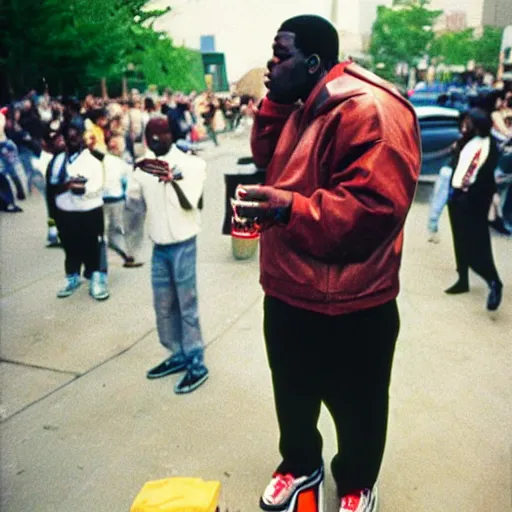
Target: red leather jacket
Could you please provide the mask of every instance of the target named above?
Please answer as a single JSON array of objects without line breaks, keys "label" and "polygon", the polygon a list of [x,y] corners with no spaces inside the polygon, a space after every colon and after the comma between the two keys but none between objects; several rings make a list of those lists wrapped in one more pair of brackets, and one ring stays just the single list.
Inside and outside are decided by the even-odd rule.
[{"label": "red leather jacket", "polygon": [[413,108],[391,85],[356,65],[351,63],[337,65],[316,87],[302,107],[282,105],[264,99],[256,115],[251,141],[254,160],[257,166],[267,168],[266,184],[293,192],[291,218],[287,226],[275,226],[261,235],[261,283],[266,294],[276,297],[294,306],[331,315],[348,313],[380,305],[396,297],[399,290],[399,272],[403,239],[403,226],[414,195],[421,164],[421,153],[419,128]]}]

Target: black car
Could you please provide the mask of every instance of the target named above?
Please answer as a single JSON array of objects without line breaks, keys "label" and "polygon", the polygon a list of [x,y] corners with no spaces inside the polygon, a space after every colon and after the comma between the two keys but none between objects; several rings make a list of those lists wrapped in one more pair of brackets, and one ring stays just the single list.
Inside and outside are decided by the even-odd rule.
[{"label": "black car", "polygon": [[433,106],[414,106],[419,122],[421,134],[422,150],[422,165],[420,179],[422,181],[434,181],[440,169],[449,162],[451,154],[451,146],[460,136],[459,125],[460,127],[460,112],[455,109]]}]

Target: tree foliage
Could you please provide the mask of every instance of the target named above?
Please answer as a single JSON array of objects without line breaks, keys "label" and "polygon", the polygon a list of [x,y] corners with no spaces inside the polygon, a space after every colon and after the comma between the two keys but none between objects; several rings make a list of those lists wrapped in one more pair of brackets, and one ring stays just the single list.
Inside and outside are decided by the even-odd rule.
[{"label": "tree foliage", "polygon": [[392,7],[378,6],[377,18],[373,26],[369,52],[375,64],[385,65],[382,69],[393,72],[397,63],[402,62],[414,65],[418,59],[422,58],[433,41],[435,36],[432,27],[436,19],[443,12],[435,10],[429,10],[427,0],[397,0]]},{"label": "tree foliage", "polygon": [[377,72],[386,78],[394,80],[396,65],[400,62],[405,62],[411,66],[415,65],[422,57],[429,57],[432,62],[442,62],[448,65],[465,65],[471,60],[494,73],[498,66],[500,45],[503,30],[492,27],[485,27],[480,37],[475,37],[474,30],[470,29],[457,32],[446,32],[436,36],[432,28],[436,20],[443,12],[429,9],[429,0],[395,0],[392,7],[379,7],[377,18],[373,26],[370,48],[370,52]]},{"label": "tree foliage", "polygon": [[431,56],[443,61],[446,65],[466,65],[468,61],[474,58],[474,36],[472,28],[467,30],[456,32],[449,32],[439,35],[433,42],[429,52]]},{"label": "tree foliage", "polygon": [[481,65],[488,71],[495,72],[499,63],[499,57],[500,47],[503,29],[491,27],[485,27],[480,37],[476,38],[472,29],[468,29],[460,32],[449,32],[439,35],[434,41],[430,50],[430,56],[448,65],[466,65],[470,60],[474,60],[477,65]]},{"label": "tree foliage", "polygon": [[477,64],[484,66],[488,71],[495,72],[499,65],[499,57],[502,38],[504,29],[494,27],[486,26],[480,38],[476,39],[474,43],[474,58]]},{"label": "tree foliage", "polygon": [[2,0],[0,10],[0,35],[5,51],[0,59],[0,72],[7,82],[6,87],[11,96],[19,96],[33,88],[42,90],[47,84],[52,94],[80,94],[88,90],[102,78],[118,81],[132,64],[137,77],[147,83],[184,89],[203,88],[204,82],[200,54],[183,48],[176,48],[166,34],[154,31],[151,22],[169,10],[144,11],[145,0],[20,0]]}]

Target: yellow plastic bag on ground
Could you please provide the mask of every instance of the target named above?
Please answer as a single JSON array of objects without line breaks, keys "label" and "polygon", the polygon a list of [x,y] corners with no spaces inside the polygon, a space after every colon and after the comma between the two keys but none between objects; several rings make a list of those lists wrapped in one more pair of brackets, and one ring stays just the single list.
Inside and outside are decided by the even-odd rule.
[{"label": "yellow plastic bag on ground", "polygon": [[215,512],[217,507],[220,491],[220,482],[214,481],[204,481],[198,478],[170,478],[160,480],[147,482],[139,493],[131,507],[130,512]]}]

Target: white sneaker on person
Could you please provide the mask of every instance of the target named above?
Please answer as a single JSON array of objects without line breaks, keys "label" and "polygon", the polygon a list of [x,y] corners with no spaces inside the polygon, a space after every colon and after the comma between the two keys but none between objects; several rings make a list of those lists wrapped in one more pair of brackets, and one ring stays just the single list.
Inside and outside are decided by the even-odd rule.
[{"label": "white sneaker on person", "polygon": [[96,271],[92,273],[90,285],[90,294],[94,299],[99,301],[106,300],[109,296],[107,285],[107,274],[103,272]]},{"label": "white sneaker on person", "polygon": [[64,287],[60,289],[57,293],[57,298],[65,298],[70,296],[80,287],[81,283],[80,276],[77,274],[71,274],[66,276],[66,282]]},{"label": "white sneaker on person", "polygon": [[373,489],[364,489],[358,492],[344,496],[341,500],[339,512],[377,512],[378,500],[377,490],[376,487]]},{"label": "white sneaker on person", "polygon": [[298,496],[302,491],[321,485],[324,477],[323,467],[317,470],[309,476],[302,476],[297,478],[290,474],[285,474],[275,473],[265,490],[260,500],[260,508],[267,511],[278,511],[293,510]]}]

